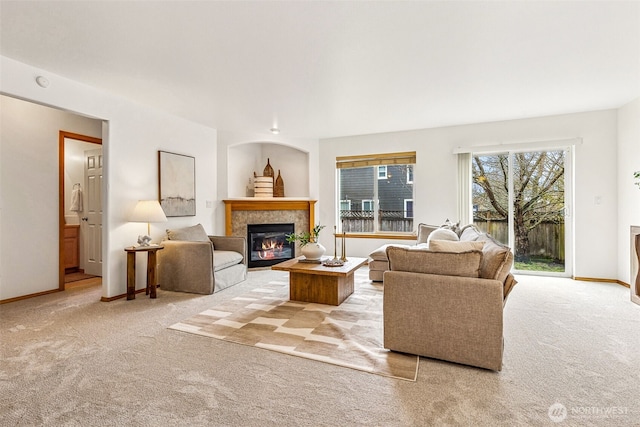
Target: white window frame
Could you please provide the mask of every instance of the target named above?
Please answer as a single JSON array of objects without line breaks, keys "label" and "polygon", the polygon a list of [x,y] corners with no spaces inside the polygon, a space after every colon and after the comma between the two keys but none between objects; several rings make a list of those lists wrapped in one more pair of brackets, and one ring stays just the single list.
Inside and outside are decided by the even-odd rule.
[{"label": "white window frame", "polygon": [[[404,218],[414,218],[414,212],[413,199],[404,199]],[[410,202],[411,202],[412,206],[411,213],[412,211],[412,216],[407,216],[407,203]]]},{"label": "white window frame", "polygon": [[[345,200],[340,200],[340,210],[351,210],[351,200],[349,199],[343,199]],[[347,209],[342,209],[343,203],[346,203],[348,207]]]},{"label": "white window frame", "polygon": [[[467,212],[470,216],[470,223],[473,219],[473,208],[471,194],[471,163],[473,155],[489,155],[505,153],[509,155],[509,181],[513,183],[513,168],[511,162],[514,153],[531,151],[558,150],[565,150],[565,269],[563,273],[528,271],[522,274],[564,277],[572,277],[575,267],[574,253],[575,249],[574,235],[575,219],[572,211],[575,187],[574,177],[575,147],[583,144],[582,138],[577,137],[566,139],[535,142],[502,144],[498,146],[459,147],[453,150],[454,154],[468,154],[464,159],[460,155],[459,174],[461,165],[466,172],[466,181],[459,179],[458,194],[464,196],[459,199],[459,210]],[[514,215],[512,207],[513,203],[512,195],[510,191],[509,200],[509,230],[509,240],[511,248],[514,252],[514,236],[512,224]]]},{"label": "white window frame", "polygon": [[[373,212],[375,209],[375,204],[373,199],[364,199],[366,200],[362,200],[362,206],[361,204],[362,211],[371,212]],[[370,205],[370,209],[365,209],[365,203],[371,204]]]},{"label": "white window frame", "polygon": [[407,184],[413,184],[413,166],[411,165],[410,164],[408,168],[407,166],[407,173],[406,180]]},{"label": "white window frame", "polygon": [[[380,201],[378,196],[379,184],[380,180],[388,181],[390,177],[388,173],[388,169],[389,165],[410,165],[415,169],[416,161],[416,151],[409,151],[407,152],[379,153],[336,157],[336,190],[338,208],[336,211],[336,223],[341,223],[340,212],[345,210],[341,209],[343,202],[346,206],[347,201],[341,198],[342,178],[341,169],[371,168],[375,167],[373,179],[373,219],[374,223],[372,232],[368,232],[365,234],[386,234],[390,231],[377,229],[380,225],[379,216]],[[413,187],[411,200],[415,200],[416,189],[413,183],[409,183]],[[399,235],[411,234],[411,231],[403,232],[392,232]],[[396,197],[395,199],[396,203],[404,199]],[[362,199],[358,198],[358,202],[362,206]]]},{"label": "white window frame", "polygon": [[377,166],[377,178],[378,180],[387,179],[387,165],[379,165],[381,166]]}]

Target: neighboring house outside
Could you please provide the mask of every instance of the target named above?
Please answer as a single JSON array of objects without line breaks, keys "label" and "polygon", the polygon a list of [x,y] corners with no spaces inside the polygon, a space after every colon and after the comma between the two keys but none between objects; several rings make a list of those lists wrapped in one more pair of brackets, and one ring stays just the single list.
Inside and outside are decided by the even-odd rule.
[{"label": "neighboring house outside", "polygon": [[[345,231],[356,232],[391,231],[413,231],[413,165],[384,165],[359,168],[346,168],[340,170],[340,218],[343,222]],[[378,228],[374,230],[374,218],[378,216]]]}]

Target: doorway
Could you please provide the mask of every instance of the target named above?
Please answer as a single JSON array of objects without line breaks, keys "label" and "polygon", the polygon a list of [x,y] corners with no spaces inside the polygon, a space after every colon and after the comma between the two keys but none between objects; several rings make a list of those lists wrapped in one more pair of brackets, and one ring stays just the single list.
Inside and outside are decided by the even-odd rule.
[{"label": "doorway", "polygon": [[570,276],[572,272],[571,257],[571,219],[569,212],[571,189],[571,149],[563,149],[498,153],[492,154],[474,154],[472,160],[472,180],[473,222],[479,228],[513,249],[515,257],[514,271],[518,273]]},{"label": "doorway", "polygon": [[102,275],[102,171],[102,139],[64,131],[59,131],[59,221],[60,225],[59,240],[59,289],[64,290],[90,281],[97,282]]}]

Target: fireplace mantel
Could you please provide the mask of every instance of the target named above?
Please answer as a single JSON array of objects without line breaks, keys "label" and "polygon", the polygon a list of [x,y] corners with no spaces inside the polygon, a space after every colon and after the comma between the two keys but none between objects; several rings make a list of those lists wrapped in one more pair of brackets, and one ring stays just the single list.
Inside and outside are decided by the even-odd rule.
[{"label": "fireplace mantel", "polygon": [[233,235],[233,230],[232,217],[234,211],[289,211],[302,210],[308,212],[310,232],[315,223],[315,206],[316,200],[289,198],[238,198],[236,199],[229,199],[223,200],[225,207],[225,234],[229,236]]}]

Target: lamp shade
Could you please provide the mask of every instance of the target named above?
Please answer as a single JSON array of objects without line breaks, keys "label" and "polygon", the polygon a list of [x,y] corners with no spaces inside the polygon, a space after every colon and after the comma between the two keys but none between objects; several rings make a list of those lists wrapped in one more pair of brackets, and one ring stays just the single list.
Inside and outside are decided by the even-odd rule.
[{"label": "lamp shade", "polygon": [[129,221],[136,222],[152,223],[161,222],[168,222],[167,218],[160,204],[157,200],[142,200],[137,203],[131,216]]}]

